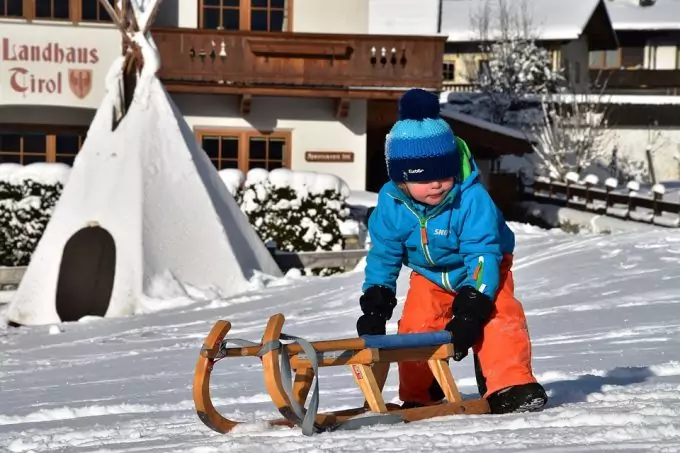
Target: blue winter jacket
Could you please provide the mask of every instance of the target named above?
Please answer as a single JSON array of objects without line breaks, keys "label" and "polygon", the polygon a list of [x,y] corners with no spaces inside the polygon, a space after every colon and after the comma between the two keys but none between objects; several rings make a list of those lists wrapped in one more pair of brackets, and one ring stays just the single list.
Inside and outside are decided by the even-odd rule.
[{"label": "blue winter jacket", "polygon": [[402,264],[419,273],[445,290],[455,291],[468,284],[494,299],[498,288],[500,277],[500,264],[503,254],[514,252],[515,237],[480,180],[477,167],[464,141],[458,138],[458,146],[461,153],[461,176],[456,179],[450,193],[436,206],[429,206],[416,202],[392,182],[386,183],[380,191],[377,204],[369,219],[368,225],[372,246],[368,253],[362,290],[375,285],[386,286],[396,292],[396,283]]}]

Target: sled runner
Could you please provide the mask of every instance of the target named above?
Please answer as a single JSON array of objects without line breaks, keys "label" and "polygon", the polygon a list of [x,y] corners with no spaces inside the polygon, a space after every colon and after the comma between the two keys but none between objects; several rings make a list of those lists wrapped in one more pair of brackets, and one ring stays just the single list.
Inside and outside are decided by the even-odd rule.
[{"label": "sled runner", "polygon": [[[490,412],[485,399],[462,400],[447,361],[453,354],[450,332],[445,331],[417,334],[373,335],[364,337],[312,342],[282,333],[285,317],[281,314],[275,314],[269,319],[260,344],[236,338],[225,338],[231,327],[229,321],[221,320],[216,322],[204,341],[195,370],[193,385],[193,397],[198,416],[205,425],[220,433],[227,433],[240,423],[220,415],[210,399],[210,376],[215,363],[225,358],[251,356],[261,358],[266,389],[283,418],[266,421],[271,426],[300,427],[305,435],[343,429],[353,429],[374,424],[409,422],[435,417],[457,414],[482,414]],[[404,409],[400,406],[384,402],[382,392],[391,363],[410,360],[426,360],[445,395],[446,402],[431,406]],[[365,397],[365,406],[352,409],[318,414],[318,367],[349,366],[356,382]],[[304,406],[311,392],[309,404]]]}]

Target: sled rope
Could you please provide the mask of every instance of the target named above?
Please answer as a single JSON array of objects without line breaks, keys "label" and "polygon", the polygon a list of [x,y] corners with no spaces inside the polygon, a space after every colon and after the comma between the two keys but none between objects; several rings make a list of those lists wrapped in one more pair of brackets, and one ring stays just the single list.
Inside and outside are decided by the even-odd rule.
[{"label": "sled rope", "polygon": [[318,376],[318,361],[317,352],[310,342],[302,338],[282,333],[278,338],[299,344],[310,363],[314,376],[308,410],[299,404],[293,396],[292,379],[292,372],[290,364],[290,359],[286,350],[286,345],[277,339],[262,344],[239,338],[224,338],[220,346],[219,353],[215,356],[216,361],[226,357],[227,343],[242,347],[260,347],[257,356],[261,357],[268,353],[279,349],[279,365],[283,388],[291,404],[290,408],[295,416],[285,416],[290,422],[301,427],[303,435],[310,436],[323,432],[330,432],[340,430],[352,430],[367,426],[378,424],[391,424],[402,423],[403,419],[400,415],[392,414],[370,416],[347,420],[329,427],[322,427],[315,422],[318,411],[319,399]]}]

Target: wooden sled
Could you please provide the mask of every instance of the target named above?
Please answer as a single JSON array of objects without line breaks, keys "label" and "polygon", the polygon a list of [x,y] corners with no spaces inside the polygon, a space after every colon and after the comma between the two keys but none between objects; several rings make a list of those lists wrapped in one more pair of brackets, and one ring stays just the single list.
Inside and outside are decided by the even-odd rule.
[{"label": "wooden sled", "polygon": [[[430,334],[385,335],[324,341],[307,342],[281,333],[285,319],[282,314],[276,314],[269,319],[261,343],[254,343],[236,339],[224,340],[232,325],[228,321],[220,320],[215,323],[205,340],[195,370],[193,385],[193,397],[198,416],[205,425],[220,433],[227,433],[240,423],[222,416],[215,408],[210,397],[210,376],[215,363],[223,358],[248,356],[261,357],[266,389],[283,418],[266,421],[271,426],[302,427],[303,433],[307,435],[339,429],[352,429],[376,423],[411,422],[436,417],[457,414],[489,414],[489,406],[485,399],[463,400],[458,390],[447,361],[454,353],[448,332],[444,338],[442,332]],[[382,392],[391,363],[426,359],[445,396],[447,402],[431,406],[404,409],[400,406],[384,402]],[[341,366],[349,366],[355,379],[365,398],[364,407],[333,412],[317,413],[318,397],[318,367]],[[353,418],[370,412],[377,417]],[[232,347],[225,346],[230,342],[248,345]],[[305,405],[311,390],[313,394],[307,408]],[[283,344],[281,340],[294,340],[289,344]]]}]

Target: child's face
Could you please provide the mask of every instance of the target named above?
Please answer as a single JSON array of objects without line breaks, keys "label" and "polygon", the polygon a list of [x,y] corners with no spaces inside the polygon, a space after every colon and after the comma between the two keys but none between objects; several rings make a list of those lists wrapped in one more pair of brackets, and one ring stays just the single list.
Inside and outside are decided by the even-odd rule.
[{"label": "child's face", "polygon": [[406,182],[406,186],[411,197],[417,201],[425,204],[434,206],[441,202],[446,196],[453,186],[453,177],[431,181],[415,182]]}]

